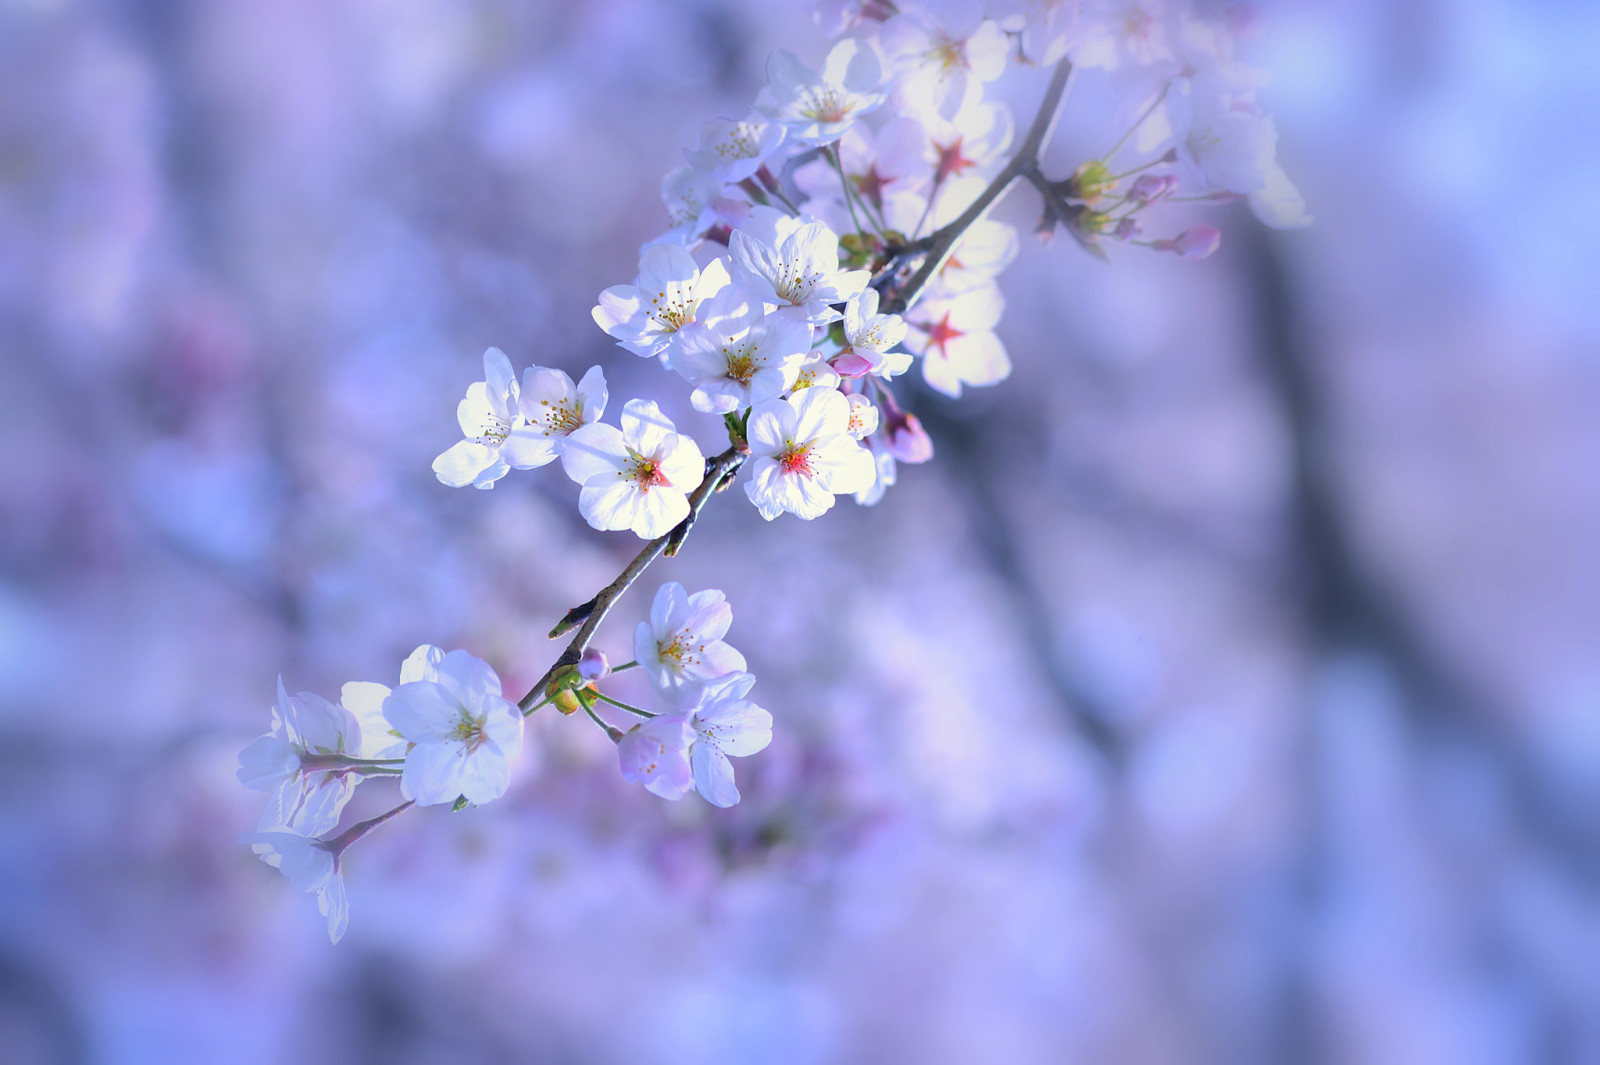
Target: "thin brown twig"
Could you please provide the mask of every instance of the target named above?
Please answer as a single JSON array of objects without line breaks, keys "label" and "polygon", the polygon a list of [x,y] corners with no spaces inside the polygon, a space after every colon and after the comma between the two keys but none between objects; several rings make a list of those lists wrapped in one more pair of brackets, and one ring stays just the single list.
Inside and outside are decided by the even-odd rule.
[{"label": "thin brown twig", "polygon": [[570,610],[548,635],[553,639],[581,625],[577,634],[554,663],[519,702],[519,708],[526,712],[543,696],[547,684],[564,671],[577,665],[612,606],[659,556],[676,554],[712,494],[727,486],[744,462],[748,453],[734,446],[708,460],[704,479],[688,498],[690,510],[687,516],[669,532],[650,541],[615,579],[588,601]]}]

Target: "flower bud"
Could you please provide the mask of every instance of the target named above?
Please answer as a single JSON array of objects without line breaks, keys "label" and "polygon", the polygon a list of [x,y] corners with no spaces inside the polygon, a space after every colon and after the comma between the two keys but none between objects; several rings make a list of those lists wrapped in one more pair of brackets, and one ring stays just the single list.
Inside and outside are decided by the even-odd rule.
[{"label": "flower bud", "polygon": [[577,667],[577,672],[585,681],[591,683],[604,677],[610,672],[609,662],[606,655],[601,651],[589,649],[582,654]]},{"label": "flower bud", "polygon": [[1069,180],[1067,194],[1071,198],[1091,204],[1096,203],[1114,189],[1116,182],[1103,162],[1095,160],[1080,165]]},{"label": "flower bud", "polygon": [[933,445],[931,439],[914,414],[904,413],[898,423],[890,427],[888,433],[888,450],[897,461],[913,464],[925,462],[933,457]]},{"label": "flower bud", "polygon": [[1213,227],[1205,225],[1199,225],[1188,228],[1179,235],[1173,243],[1173,250],[1184,259],[1199,260],[1207,258],[1217,250],[1221,242],[1221,233]]},{"label": "flower bud", "polygon": [[1118,223],[1113,233],[1114,238],[1121,240],[1130,240],[1138,236],[1142,230],[1142,226],[1138,218],[1132,217],[1124,217]]},{"label": "flower bud", "polygon": [[1167,174],[1162,175],[1144,174],[1134,182],[1130,194],[1131,198],[1142,203],[1152,203],[1170,196],[1177,188],[1178,181],[1175,175]]},{"label": "flower bud", "polygon": [[834,371],[844,378],[851,379],[862,377],[871,371],[873,365],[852,351],[846,351],[835,357],[830,364]]},{"label": "flower bud", "polygon": [[582,705],[575,691],[568,689],[559,692],[552,698],[552,703],[563,715],[570,715],[578,711]]}]

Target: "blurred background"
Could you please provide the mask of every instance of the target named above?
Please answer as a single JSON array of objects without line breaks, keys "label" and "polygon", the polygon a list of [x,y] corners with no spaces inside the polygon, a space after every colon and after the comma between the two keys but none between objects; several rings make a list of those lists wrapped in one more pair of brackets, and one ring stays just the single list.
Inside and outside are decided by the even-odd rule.
[{"label": "blurred background", "polygon": [[[743,1],[0,0],[0,490],[0,1059],[7,1063],[282,1062],[1600,1062],[1600,316],[1595,311],[1600,233],[1600,8],[1575,0],[1331,0],[1267,3],[1244,57],[1270,70],[1283,159],[1318,219],[1309,231],[1272,235],[1233,209],[1167,217],[1221,226],[1224,250],[1204,264],[1114,247],[1109,269],[1064,241],[1026,247],[1003,280],[1013,378],[954,403],[912,394],[939,451],[868,511],[845,501],[822,521],[765,523],[742,501],[712,506],[687,546],[624,601],[598,643],[619,660],[658,580],[725,589],[776,740],[737,767],[747,798],[734,810],[662,802],[619,779],[611,744],[580,720],[538,713],[510,796],[479,811],[410,813],[349,852],[350,932],[333,948],[314,905],[241,845],[263,802],[234,781],[237,751],[267,728],[275,678],[332,697],[351,678],[394,683],[400,659],[420,642],[473,649],[520,694],[557,654],[546,629],[613,576],[636,542],[587,528],[560,473],[512,474],[490,493],[443,488],[428,463],[458,437],[452,410],[492,343],[521,365],[605,366],[614,397],[659,396],[706,446],[721,434],[658,369],[614,347],[588,317],[600,289],[633,278],[638,243],[663,228],[658,182],[710,116],[741,113],[774,47],[824,53],[807,7]],[[1048,169],[1061,175],[1117,138],[1105,79],[1083,76],[1067,106]],[[1007,88],[1025,123],[1044,76],[1022,71]],[[1038,202],[1019,189],[999,216],[1029,228]],[[378,782],[356,797],[363,816],[394,802]]]}]

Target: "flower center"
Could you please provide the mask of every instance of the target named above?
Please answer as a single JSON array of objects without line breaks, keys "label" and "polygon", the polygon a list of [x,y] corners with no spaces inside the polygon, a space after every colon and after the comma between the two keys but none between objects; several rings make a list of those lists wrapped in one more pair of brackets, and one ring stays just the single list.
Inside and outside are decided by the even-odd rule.
[{"label": "flower center", "polygon": [[837,87],[830,85],[812,89],[807,92],[804,106],[800,109],[803,116],[814,121],[829,123],[840,123],[849,115],[851,108],[849,102]]},{"label": "flower center", "polygon": [[464,745],[468,753],[472,752],[481,747],[487,738],[483,730],[483,724],[481,720],[475,719],[463,709],[461,718],[453,732],[454,739]]},{"label": "flower center", "polygon": [[632,458],[631,468],[625,474],[628,478],[636,483],[641,491],[646,492],[653,487],[671,485],[661,470],[661,463],[657,460],[630,451]]},{"label": "flower center", "polygon": [[728,360],[727,376],[742,386],[748,386],[759,368],[752,354],[746,349],[735,355],[729,355]]},{"label": "flower center", "polygon": [[785,472],[810,477],[815,473],[810,462],[811,443],[796,444],[792,441],[786,441],[785,449],[776,457],[778,462]]},{"label": "flower center", "polygon": [[538,414],[538,420],[545,425],[544,436],[570,434],[582,425],[582,418],[576,403],[557,402],[552,404],[549,400],[540,400],[541,409]]},{"label": "flower center", "polygon": [[948,357],[947,346],[951,341],[965,335],[964,331],[951,327],[948,312],[939,322],[925,328],[929,349],[938,348],[941,357]]}]

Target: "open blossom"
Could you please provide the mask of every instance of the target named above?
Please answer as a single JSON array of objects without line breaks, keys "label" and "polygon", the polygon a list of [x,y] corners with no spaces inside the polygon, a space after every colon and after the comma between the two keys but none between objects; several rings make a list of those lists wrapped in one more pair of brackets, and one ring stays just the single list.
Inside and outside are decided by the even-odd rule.
[{"label": "open blossom", "polygon": [[241,752],[238,778],[247,788],[271,792],[258,826],[263,829],[280,828],[311,837],[333,829],[361,778],[350,766],[337,764],[329,756],[360,756],[362,730],[351,711],[306,691],[290,697],[280,677],[271,731],[252,742]]},{"label": "open blossom", "polygon": [[661,189],[662,198],[668,212],[668,231],[651,243],[691,244],[721,219],[725,207],[724,186],[715,176],[685,164],[669,172],[663,179]]},{"label": "open blossom", "polygon": [[555,457],[547,440],[521,416],[518,384],[508,358],[499,348],[490,347],[484,354],[485,380],[470,385],[456,412],[464,438],[436,458],[432,468],[441,482],[452,487],[472,486],[487,490],[511,468],[530,469],[547,463]]},{"label": "open blossom", "polygon": [[1272,119],[1248,105],[1239,103],[1213,79],[1177,79],[1166,94],[1166,106],[1178,163],[1187,180],[1198,190],[1223,189],[1243,195],[1266,189],[1268,173],[1274,169],[1277,135]]},{"label": "open blossom", "polygon": [[758,95],[756,110],[787,126],[793,148],[800,149],[833,143],[863,115],[877,108],[883,101],[880,64],[870,45],[864,41],[851,38],[839,41],[828,53],[820,74],[809,69],[790,51],[775,51],[768,61],[768,86]]},{"label": "open blossom", "polygon": [[[927,138],[922,124],[915,118],[903,116],[887,122],[877,132],[864,125],[853,126],[837,143],[838,160],[853,193],[881,213],[886,200],[925,185],[931,171],[925,157]],[[794,170],[793,179],[796,187],[811,200],[835,201],[839,212],[848,217],[844,204],[845,191],[838,171],[830,161],[820,156]]]},{"label": "open blossom", "polygon": [[[392,690],[389,686],[375,682],[351,681],[341,688],[341,704],[354,714],[361,727],[361,744],[359,756],[366,759],[385,759],[403,757],[409,744],[389,723],[383,712],[383,704]],[[397,683],[403,684],[415,681],[437,681],[438,668],[446,653],[441,647],[423,643],[402,662]]]},{"label": "open blossom", "polygon": [[391,727],[413,745],[406,755],[401,778],[401,794],[421,805],[454,802],[459,796],[479,805],[503,795],[510,783],[510,761],[522,748],[523,718],[517,707],[502,697],[500,680],[488,664],[464,651],[451,651],[438,660],[434,680],[414,680],[395,687],[382,706]]},{"label": "open blossom", "polygon": [[929,12],[897,15],[887,21],[880,32],[880,41],[896,78],[891,94],[895,106],[907,111],[931,110],[948,117],[981,95],[981,83],[997,79],[1004,71],[1011,47],[1008,37],[995,22],[982,19],[981,5],[973,0],[947,0],[929,6]]},{"label": "open blossom", "polygon": [[623,347],[644,358],[669,353],[681,330],[695,321],[701,303],[724,288],[730,279],[723,259],[715,259],[702,270],[687,250],[675,244],[662,244],[647,246],[641,253],[638,276],[634,284],[613,286],[603,291],[591,313],[594,321]]},{"label": "open blossom", "polygon": [[688,712],[659,715],[635,726],[618,741],[618,753],[621,772],[624,778],[640,785],[659,797],[676,801],[694,787],[689,751],[695,736]]},{"label": "open blossom", "polygon": [[746,226],[733,232],[728,245],[736,276],[782,308],[793,307],[811,322],[826,323],[839,318],[832,306],[862,291],[872,274],[866,270],[841,270],[838,259],[838,235],[824,223],[791,218],[769,207],[754,208]]},{"label": "open blossom", "polygon": [[581,485],[580,511],[591,526],[604,530],[630,529],[646,540],[663,535],[689,514],[687,496],[704,478],[704,457],[693,440],[681,434],[653,401],[628,400],[621,416],[621,430],[598,422],[583,427],[570,436],[562,456],[563,467],[570,478]]},{"label": "open blossom", "polygon": [[764,518],[771,520],[787,510],[804,519],[816,518],[833,506],[835,494],[858,492],[871,484],[875,473],[871,456],[849,433],[851,407],[845,396],[834,389],[810,388],[786,398],[770,400],[753,408],[748,424],[752,474],[744,489]]},{"label": "open blossom", "polygon": [[348,899],[340,868],[339,858],[328,842],[284,831],[254,833],[244,838],[263,861],[282,872],[296,891],[316,894],[320,913],[327,918],[330,940],[336,944],[346,931],[348,920]]},{"label": "open blossom", "polygon": [[889,351],[904,340],[907,329],[905,321],[898,315],[878,313],[880,297],[877,290],[869,287],[864,289],[846,304],[843,321],[846,346],[834,359],[835,368],[844,376],[855,377],[868,374],[887,379],[904,372],[911,365],[912,357],[909,353]]},{"label": "open blossom", "polygon": [[768,313],[760,294],[742,285],[730,285],[701,306],[700,321],[682,333],[679,345],[668,364],[695,387],[690,399],[696,409],[706,413],[733,412],[776,396],[794,386],[797,370],[811,348],[811,328],[804,315]]},{"label": "open blossom", "polygon": [[880,421],[880,412],[865,395],[853,394],[846,397],[850,405],[850,416],[847,428],[849,435],[858,440],[863,440],[876,431]]},{"label": "open blossom", "polygon": [[736,183],[754,175],[785,141],[786,129],[780,123],[763,121],[758,114],[739,120],[720,118],[711,120],[702,127],[701,145],[698,150],[686,150],[685,155],[691,165],[725,183]]},{"label": "open blossom", "polygon": [[634,642],[635,660],[643,667],[658,693],[671,704],[691,705],[699,699],[709,682],[746,668],[743,656],[723,640],[732,621],[732,611],[723,592],[712,589],[688,595],[680,582],[663,583],[654,597],[649,621],[637,625]]},{"label": "open blossom", "polygon": [[953,397],[959,397],[963,385],[982,386],[994,384],[1008,376],[1011,368],[1004,346],[993,332],[1003,309],[1003,300],[997,288],[987,285],[945,299],[929,299],[918,305],[911,320],[906,344],[922,356],[924,378],[930,387]]},{"label": "open blossom", "polygon": [[695,788],[705,800],[719,807],[730,807],[740,800],[729,758],[755,754],[769,745],[772,734],[772,718],[770,712],[745,699],[756,679],[750,673],[737,673],[708,688],[703,699],[690,716],[690,725],[694,734],[689,754]]}]

